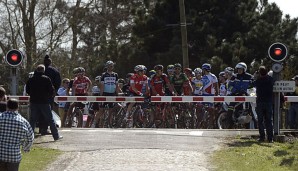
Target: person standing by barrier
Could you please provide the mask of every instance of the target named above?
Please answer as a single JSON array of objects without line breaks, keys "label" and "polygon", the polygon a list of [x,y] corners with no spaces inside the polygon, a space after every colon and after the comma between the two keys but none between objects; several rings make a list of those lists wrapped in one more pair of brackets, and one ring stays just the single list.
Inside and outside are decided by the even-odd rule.
[{"label": "person standing by barrier", "polygon": [[[52,82],[53,86],[54,86],[55,92],[54,96],[49,99],[51,107],[51,110],[58,112],[56,107],[58,106],[56,105],[54,105],[54,98],[57,93],[59,88],[60,88],[61,84],[61,78],[60,73],[56,68],[52,66],[52,60],[49,55],[45,55],[44,60],[45,71],[45,75],[49,77]],[[41,116],[38,122],[39,122],[39,126],[41,135],[45,135],[48,134],[47,128],[48,130],[48,125],[43,116]]]},{"label": "person standing by barrier", "polygon": [[34,140],[34,133],[30,125],[27,120],[20,115],[17,111],[19,105],[17,99],[9,99],[7,102],[7,111],[0,113],[0,171],[18,171],[20,162],[22,157],[21,152],[20,146],[22,145],[24,152],[29,152]]},{"label": "person standing by barrier", "polygon": [[[259,133],[260,135],[259,142],[264,142],[265,140],[265,131],[263,130],[266,128],[267,139],[271,144],[273,141],[273,125],[272,121],[273,113],[273,88],[274,82],[272,77],[267,74],[268,73],[265,67],[266,66],[260,66],[258,71],[259,75],[257,79],[255,80],[253,84],[255,85],[256,89],[256,94],[257,96],[256,101],[257,107],[256,105],[256,110],[258,118],[258,123]],[[265,124],[265,128],[264,129],[264,124]]]},{"label": "person standing by barrier", "polygon": [[45,75],[44,74],[45,70],[45,66],[41,64],[37,66],[36,71],[33,77],[28,80],[26,86],[26,92],[29,94],[30,98],[30,124],[33,130],[35,129],[35,125],[40,116],[44,116],[45,120],[50,127],[52,136],[53,136],[54,140],[58,140],[64,138],[61,136],[59,136],[59,134],[55,124],[51,110],[49,99],[54,96],[55,92],[54,93],[54,88],[50,79],[50,78]]},{"label": "person standing by barrier", "polygon": [[[66,114],[67,114],[66,102],[59,102],[58,104],[59,108],[58,108],[60,119],[61,117],[61,127],[65,127]],[[62,85],[58,90],[57,94],[60,96],[67,96],[67,91],[70,80],[68,78],[64,78],[62,81]]]},{"label": "person standing by barrier", "polygon": [[[298,129],[298,102],[291,102],[290,105],[288,113],[289,113],[288,117],[288,121],[290,129]],[[286,95],[293,96],[298,96],[298,75],[296,75],[296,76],[292,78],[295,82],[295,91],[291,93],[289,93]]]},{"label": "person standing by barrier", "polygon": [[0,113],[5,111],[6,109],[6,103],[7,99],[6,95],[6,91],[1,85],[0,88]]}]

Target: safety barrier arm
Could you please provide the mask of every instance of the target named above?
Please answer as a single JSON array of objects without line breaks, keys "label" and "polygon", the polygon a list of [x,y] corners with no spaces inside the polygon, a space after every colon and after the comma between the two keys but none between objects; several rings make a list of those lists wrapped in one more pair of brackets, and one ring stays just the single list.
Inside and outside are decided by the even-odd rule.
[{"label": "safety barrier arm", "polygon": [[[151,96],[151,102],[256,102],[256,97],[244,96]],[[144,102],[144,97],[131,97],[111,96],[56,96],[53,101],[60,102]],[[29,102],[29,96],[8,96],[8,98],[13,98],[19,100],[19,102]],[[285,96],[284,98],[286,102],[298,102],[298,96]]]}]

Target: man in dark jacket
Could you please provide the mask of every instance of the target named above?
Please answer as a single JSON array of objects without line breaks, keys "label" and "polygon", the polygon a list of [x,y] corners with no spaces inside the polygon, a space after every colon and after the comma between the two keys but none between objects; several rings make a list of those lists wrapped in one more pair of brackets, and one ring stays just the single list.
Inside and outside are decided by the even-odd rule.
[{"label": "man in dark jacket", "polygon": [[5,89],[1,86],[0,87],[0,113],[6,111],[6,93]]},{"label": "man in dark jacket", "polygon": [[28,95],[29,93],[30,99],[30,124],[33,130],[35,129],[35,125],[40,116],[43,116],[45,120],[50,127],[52,135],[55,141],[56,140],[63,138],[59,134],[54,121],[53,118],[50,105],[49,99],[53,97],[55,92],[54,93],[54,88],[50,79],[50,78],[45,75],[44,74],[45,70],[45,66],[41,64],[37,68],[33,77],[28,80],[26,86],[26,91]]},{"label": "man in dark jacket", "polygon": [[[55,90],[55,94],[56,96],[57,92],[61,85],[61,77],[59,72],[56,68],[51,65],[52,63],[52,61],[49,55],[45,55],[44,59],[45,71],[45,75],[49,77],[51,80]],[[41,116],[39,120],[38,119],[40,131],[41,135],[45,135],[48,134],[47,128],[48,130],[48,125],[44,118]],[[50,101],[51,109],[54,110],[54,96],[53,96],[48,100]]]},{"label": "man in dark jacket", "polygon": [[265,141],[265,138],[264,123],[265,125],[267,137],[268,142],[273,142],[273,125],[272,121],[273,113],[273,86],[274,82],[272,77],[267,74],[267,70],[264,66],[260,66],[258,71],[259,75],[254,84],[256,88],[256,93],[257,97],[256,101],[257,107],[256,105],[256,110],[258,118],[258,122],[260,138],[259,141],[261,142]]}]

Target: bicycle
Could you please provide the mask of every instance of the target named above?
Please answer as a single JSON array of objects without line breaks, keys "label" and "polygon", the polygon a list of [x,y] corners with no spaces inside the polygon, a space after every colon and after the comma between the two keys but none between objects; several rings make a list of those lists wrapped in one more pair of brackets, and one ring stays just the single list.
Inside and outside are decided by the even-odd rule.
[{"label": "bicycle", "polygon": [[69,127],[82,127],[83,125],[83,115],[85,106],[87,103],[78,102],[74,102],[76,103],[73,111],[70,116],[67,116],[65,125],[67,125]]}]

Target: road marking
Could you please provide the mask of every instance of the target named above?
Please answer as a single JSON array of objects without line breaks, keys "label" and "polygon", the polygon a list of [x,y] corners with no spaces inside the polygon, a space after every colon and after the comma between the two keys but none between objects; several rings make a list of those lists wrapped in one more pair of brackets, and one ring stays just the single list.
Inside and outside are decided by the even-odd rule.
[{"label": "road marking", "polygon": [[125,132],[122,130],[113,130],[113,132],[120,133],[121,132]]},{"label": "road marking", "polygon": [[203,131],[192,131],[188,133],[190,134],[188,135],[201,136],[203,135]]},{"label": "road marking", "polygon": [[61,130],[63,132],[70,132],[72,130],[63,130],[65,129]]}]

